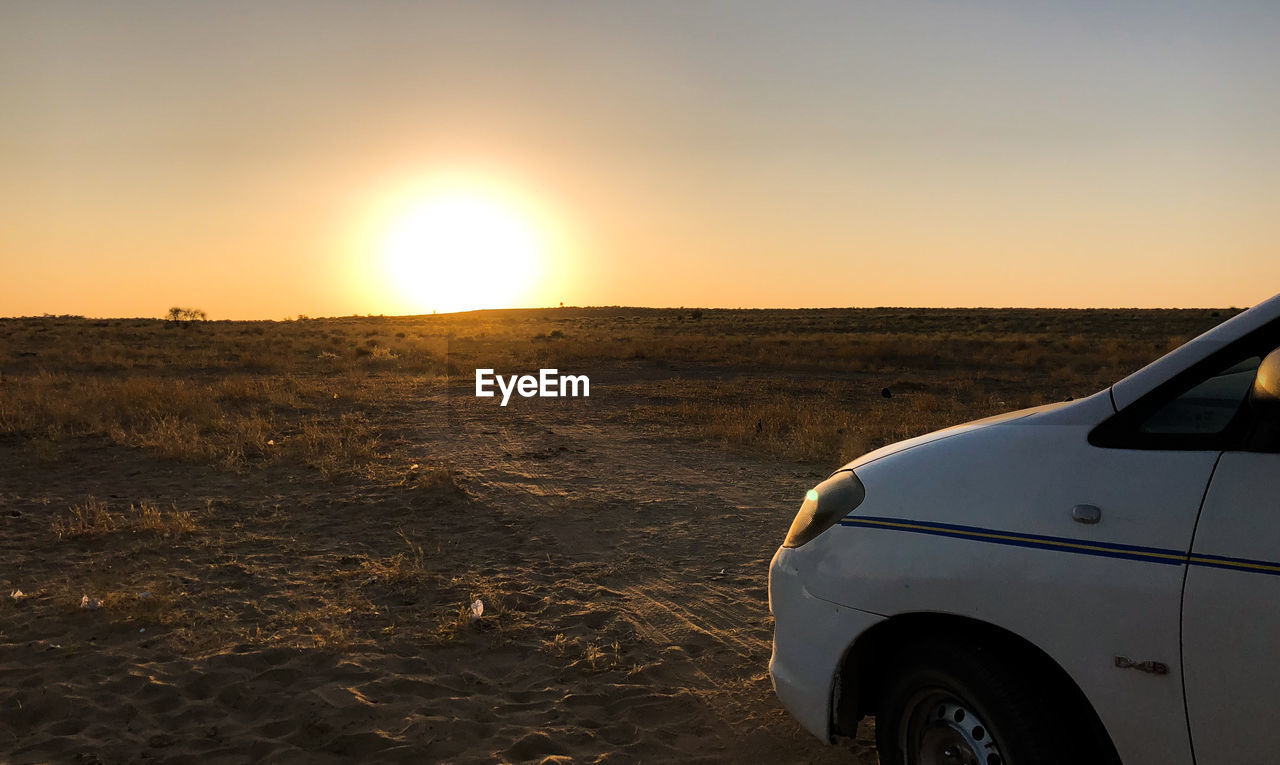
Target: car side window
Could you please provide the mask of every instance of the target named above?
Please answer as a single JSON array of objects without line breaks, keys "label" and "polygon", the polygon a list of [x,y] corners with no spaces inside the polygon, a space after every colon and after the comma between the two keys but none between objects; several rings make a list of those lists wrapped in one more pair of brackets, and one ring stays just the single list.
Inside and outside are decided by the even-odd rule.
[{"label": "car side window", "polygon": [[1209,435],[1222,433],[1232,422],[1247,396],[1261,362],[1261,357],[1253,356],[1215,374],[1163,405],[1139,424],[1138,432],[1155,435]]}]

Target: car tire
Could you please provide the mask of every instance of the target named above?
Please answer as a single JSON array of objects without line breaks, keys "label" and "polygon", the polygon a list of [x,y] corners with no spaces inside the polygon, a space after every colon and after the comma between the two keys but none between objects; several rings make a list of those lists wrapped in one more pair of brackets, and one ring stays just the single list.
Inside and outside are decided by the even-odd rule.
[{"label": "car tire", "polygon": [[1015,665],[978,646],[964,643],[924,641],[903,647],[882,685],[876,716],[876,739],[881,765],[1057,765],[1100,761],[1090,757],[1080,739],[1069,735],[1068,716],[1057,712],[1068,705],[1061,699],[1049,698],[1045,689]]}]

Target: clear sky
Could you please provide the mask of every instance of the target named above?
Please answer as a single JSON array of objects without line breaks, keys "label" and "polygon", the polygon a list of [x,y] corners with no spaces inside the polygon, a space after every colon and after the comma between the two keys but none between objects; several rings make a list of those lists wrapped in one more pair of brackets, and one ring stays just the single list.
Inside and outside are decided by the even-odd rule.
[{"label": "clear sky", "polygon": [[1266,2],[753,2],[559,2],[93,2],[9,2],[0,6],[0,315],[160,316],[173,304],[204,308],[214,319],[417,312],[489,305],[812,306],[1223,306],[1252,304],[1280,290],[1280,5]]}]

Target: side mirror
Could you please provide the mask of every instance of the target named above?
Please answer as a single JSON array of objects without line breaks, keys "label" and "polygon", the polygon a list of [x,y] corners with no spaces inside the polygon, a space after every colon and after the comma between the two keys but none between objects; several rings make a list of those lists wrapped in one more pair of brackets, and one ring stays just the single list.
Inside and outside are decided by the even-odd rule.
[{"label": "side mirror", "polygon": [[1262,361],[1257,371],[1254,382],[1250,390],[1249,397],[1250,404],[1260,415],[1269,420],[1280,420],[1280,347],[1268,354]]}]

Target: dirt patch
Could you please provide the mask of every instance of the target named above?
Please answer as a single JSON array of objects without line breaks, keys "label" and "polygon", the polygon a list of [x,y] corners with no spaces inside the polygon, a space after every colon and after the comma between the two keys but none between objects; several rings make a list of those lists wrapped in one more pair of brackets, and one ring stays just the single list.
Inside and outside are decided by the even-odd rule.
[{"label": "dirt patch", "polygon": [[[334,484],[317,471],[263,470],[249,473],[178,463],[116,444],[76,448],[55,475],[38,464],[4,474],[1,518],[4,593],[23,591],[0,605],[0,748],[14,761],[72,760],[109,762],[249,759],[423,761],[726,761],[752,755],[773,762],[850,761],[847,751],[823,748],[779,709],[766,676],[771,632],[766,596],[767,563],[793,511],[794,499],[821,471],[664,439],[661,430],[602,423],[583,406],[555,407],[527,400],[496,415],[471,398],[434,394],[419,401],[413,450],[398,456],[410,465],[434,463],[446,451],[456,474],[447,486]],[[871,762],[868,733],[855,747]],[[471,619],[470,603],[484,602],[481,619]]]}]

